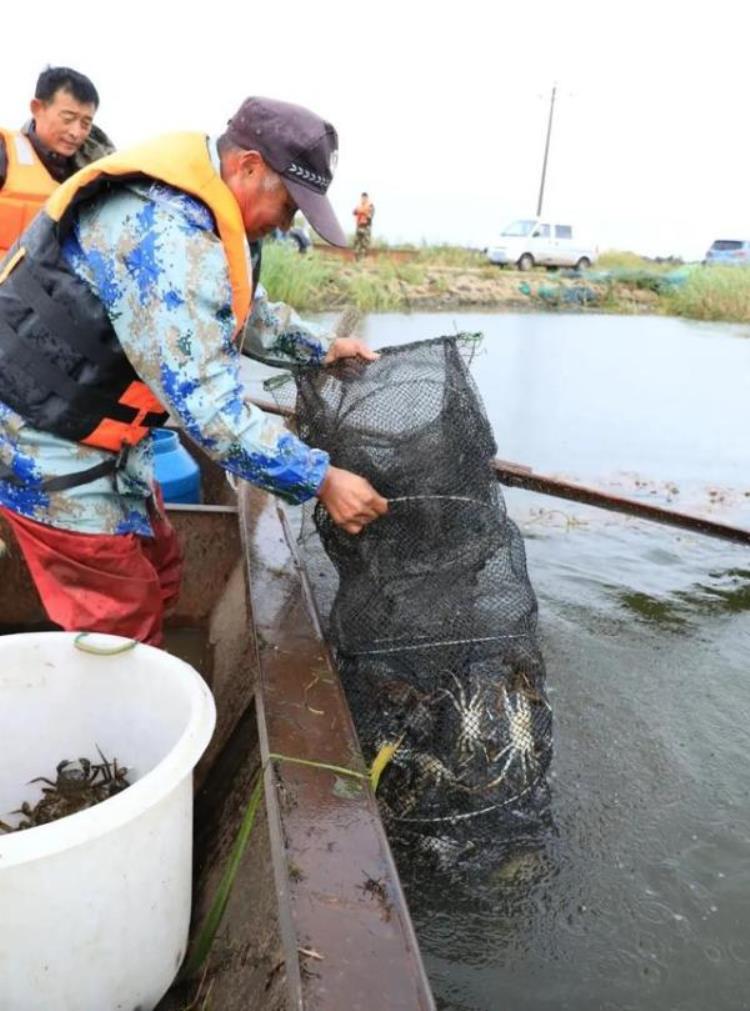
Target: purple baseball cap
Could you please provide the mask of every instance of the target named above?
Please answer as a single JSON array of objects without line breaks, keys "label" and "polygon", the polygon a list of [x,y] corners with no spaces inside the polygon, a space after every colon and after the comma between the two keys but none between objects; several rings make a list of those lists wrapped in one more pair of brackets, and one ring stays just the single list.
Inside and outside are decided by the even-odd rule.
[{"label": "purple baseball cap", "polygon": [[347,246],[345,233],[338,222],[326,194],[333,177],[338,153],[338,138],[334,128],[311,111],[298,105],[261,97],[251,97],[246,99],[228,123],[226,134],[231,141],[242,149],[258,151],[270,167],[280,175],[289,194],[316,232],[326,241],[337,246]]}]

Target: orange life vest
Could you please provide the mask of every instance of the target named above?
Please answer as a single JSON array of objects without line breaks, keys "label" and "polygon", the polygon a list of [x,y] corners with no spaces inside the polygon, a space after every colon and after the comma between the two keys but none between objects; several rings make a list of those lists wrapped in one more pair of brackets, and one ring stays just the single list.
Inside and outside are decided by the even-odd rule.
[{"label": "orange life vest", "polygon": [[247,241],[239,205],[231,192],[214,168],[209,155],[207,137],[199,133],[178,133],[160,137],[124,151],[111,154],[88,165],[59,186],[47,202],[45,212],[55,221],[60,222],[66,211],[88,186],[104,177],[148,176],[188,193],[207,205],[212,212],[227,260],[233,295],[232,301],[237,333],[242,329],[251,305],[251,285]]},{"label": "orange life vest", "polygon": [[22,132],[0,129],[0,138],[4,141],[7,163],[5,180],[0,191],[0,260],[19,237],[58,185],[44,166],[30,141]]},{"label": "orange life vest", "polygon": [[360,227],[370,224],[373,216],[374,206],[370,200],[360,200],[354,211],[357,226]]},{"label": "orange life vest", "polygon": [[[0,335],[3,329],[2,306],[7,292],[9,306],[18,299],[41,312],[45,302],[50,302],[43,289],[45,263],[54,262],[56,269],[72,273],[58,250],[74,221],[74,208],[114,181],[147,177],[168,184],[199,199],[211,211],[226,258],[232,290],[235,336],[240,335],[251,306],[251,272],[243,221],[238,203],[212,164],[205,135],[186,133],[165,136],[128,150],[115,153],[90,164],[59,185],[28,232],[23,235],[0,273]],[[53,372],[61,355],[36,369],[27,325],[24,338],[6,331],[8,343],[15,341],[17,362],[26,356],[29,370],[47,384],[51,393],[72,403],[70,411],[45,412],[44,403],[34,413],[13,394],[11,375],[0,376],[0,398],[35,426],[84,444],[117,452],[140,441],[150,430],[166,421],[166,409],[131,367],[97,299],[99,322],[82,326],[69,318],[61,320],[60,334],[55,334],[54,320],[41,318],[43,330],[50,331],[77,354],[85,356],[92,343],[112,347],[113,352],[102,366],[95,360],[87,361],[87,384],[82,386],[82,369],[76,369],[76,389],[71,386],[72,377]]]}]

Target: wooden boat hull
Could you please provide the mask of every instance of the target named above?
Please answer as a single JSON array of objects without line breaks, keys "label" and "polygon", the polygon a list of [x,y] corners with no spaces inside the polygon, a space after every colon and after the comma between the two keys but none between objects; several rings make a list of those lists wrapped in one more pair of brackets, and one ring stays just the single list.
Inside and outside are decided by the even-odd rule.
[{"label": "wooden boat hull", "polygon": [[[366,1009],[376,1005],[393,1011],[434,1007],[411,922],[340,683],[321,635],[312,599],[276,500],[243,483],[235,494],[220,468],[203,458],[204,493],[209,505],[170,507],[169,512],[185,552],[185,575],[180,601],[167,623],[167,646],[199,669],[214,691],[218,715],[215,737],[196,771],[194,931],[204,920],[223,875],[258,773],[264,778],[264,797],[218,935],[199,977],[171,990],[157,1011],[184,1011],[188,1008],[252,1009]],[[6,543],[0,594],[1,631],[50,627],[11,532],[0,519],[0,535]]]}]

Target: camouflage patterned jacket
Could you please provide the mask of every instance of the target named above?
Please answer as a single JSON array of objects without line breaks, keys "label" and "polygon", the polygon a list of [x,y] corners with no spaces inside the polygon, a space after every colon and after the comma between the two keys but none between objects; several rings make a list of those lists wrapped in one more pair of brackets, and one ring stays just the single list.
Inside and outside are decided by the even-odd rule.
[{"label": "camouflage patterned jacket", "polygon": [[[297,503],[311,497],[320,486],[328,465],[328,454],[302,444],[278,419],[266,415],[248,402],[240,374],[241,355],[234,340],[229,276],[223,249],[215,234],[211,214],[201,202],[162,184],[133,182],[84,206],[63,250],[70,265],[103,303],[118,337],[137,372],[191,437],[228,471]],[[49,493],[41,487],[45,479],[91,468],[109,456],[105,451],[73,443],[32,427],[6,405],[0,403],[0,457],[22,483],[0,482],[0,504],[36,521],[85,533],[152,534],[146,504],[153,485],[153,441],[148,437],[134,447],[115,487],[109,477],[63,491]],[[320,363],[327,349],[316,325],[303,323],[288,306],[270,303],[259,284],[244,336],[254,355],[276,363]]]}]

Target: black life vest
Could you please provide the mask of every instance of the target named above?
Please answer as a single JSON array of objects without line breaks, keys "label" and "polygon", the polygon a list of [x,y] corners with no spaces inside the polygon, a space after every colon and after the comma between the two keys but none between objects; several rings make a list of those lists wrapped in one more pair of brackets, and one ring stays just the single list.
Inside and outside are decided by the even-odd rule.
[{"label": "black life vest", "polygon": [[[237,333],[241,332],[251,301],[251,281],[248,275],[244,230],[237,202],[212,166],[204,135],[188,134],[157,140],[130,152],[116,153],[80,171],[60,187],[11,250],[0,268],[0,399],[36,429],[119,454],[142,439],[150,429],[164,424],[168,413],[133,368],[118,339],[103,304],[69,266],[60,249],[74,222],[77,208],[125,181],[144,177],[164,181],[200,198],[211,211],[228,260]],[[46,482],[48,490],[82,482],[70,480],[74,475]],[[1,468],[0,479],[8,479],[7,468]],[[100,476],[98,466],[86,480]],[[252,282],[257,284],[258,261]]]}]

